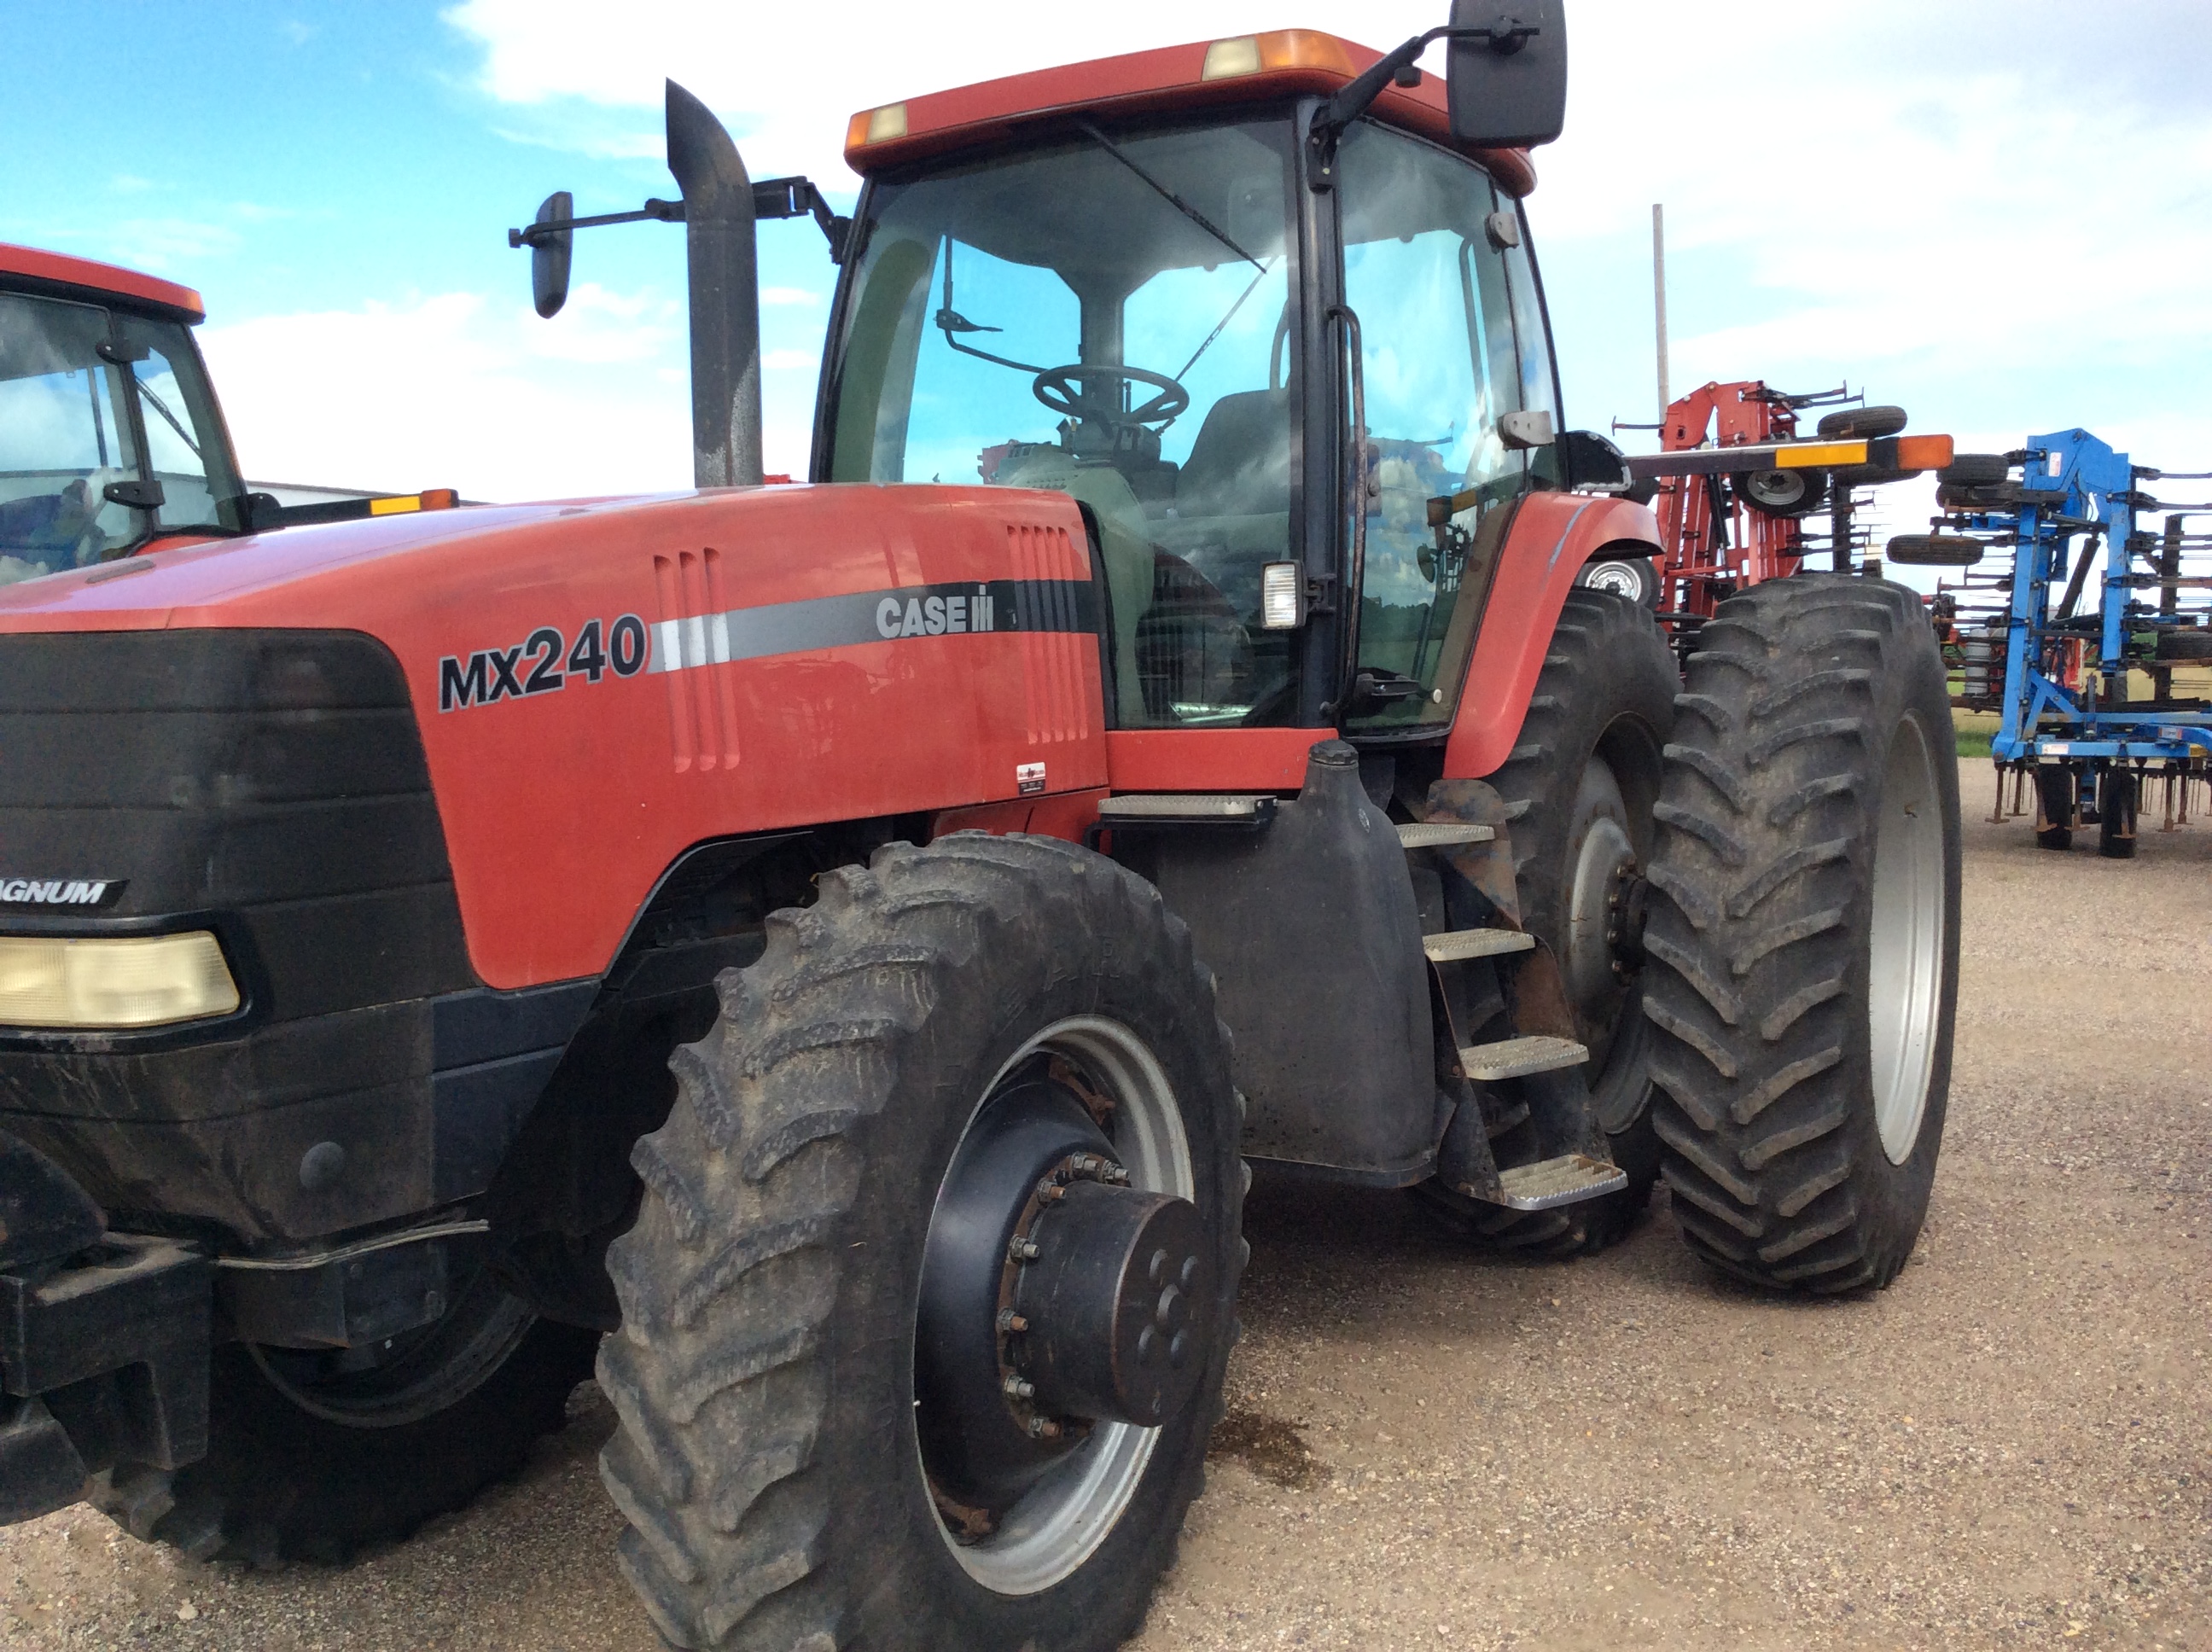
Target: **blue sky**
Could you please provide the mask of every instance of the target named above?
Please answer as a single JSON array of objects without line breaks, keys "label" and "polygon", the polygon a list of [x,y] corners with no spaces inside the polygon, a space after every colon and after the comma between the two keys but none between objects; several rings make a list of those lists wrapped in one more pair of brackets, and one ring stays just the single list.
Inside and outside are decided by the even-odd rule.
[{"label": "blue sky", "polygon": [[[1041,13],[1013,30],[1000,9],[951,3],[769,8],[688,0],[469,0],[453,6],[5,1],[9,93],[0,103],[0,238],[147,267],[201,288],[211,311],[203,337],[248,472],[258,477],[388,487],[451,484],[488,498],[645,489],[688,482],[680,229],[643,224],[580,238],[574,301],[552,325],[529,314],[526,260],[503,238],[554,187],[574,189],[580,211],[622,209],[673,187],[658,155],[660,77],[682,79],[723,114],[757,176],[803,170],[848,200],[855,184],[837,157],[848,113],[911,93],[1142,46],[1331,21],[1327,9],[1232,0],[1132,1],[1112,14]],[[1538,158],[1543,182],[1529,206],[1551,297],[1571,423],[1653,416],[1649,204],[1668,203],[1674,386],[1753,375],[1794,390],[1849,381],[1973,445],[2010,446],[2029,431],[2084,423],[2170,468],[2212,469],[2212,9],[2188,0],[1864,2],[1792,11],[1742,1],[1570,0],[1574,63],[1568,137]],[[799,470],[832,272],[811,225],[762,228],[770,468]],[[1335,26],[1380,46],[1443,17],[1443,1],[1370,0]]]}]

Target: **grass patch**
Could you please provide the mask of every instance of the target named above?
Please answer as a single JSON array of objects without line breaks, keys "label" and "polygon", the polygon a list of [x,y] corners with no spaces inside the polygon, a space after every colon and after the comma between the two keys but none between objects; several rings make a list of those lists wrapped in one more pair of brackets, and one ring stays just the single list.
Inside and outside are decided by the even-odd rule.
[{"label": "grass patch", "polygon": [[2001,718],[1997,713],[1984,713],[1954,709],[1955,749],[1958,756],[1987,758],[1992,756],[1992,739],[2001,725]]}]

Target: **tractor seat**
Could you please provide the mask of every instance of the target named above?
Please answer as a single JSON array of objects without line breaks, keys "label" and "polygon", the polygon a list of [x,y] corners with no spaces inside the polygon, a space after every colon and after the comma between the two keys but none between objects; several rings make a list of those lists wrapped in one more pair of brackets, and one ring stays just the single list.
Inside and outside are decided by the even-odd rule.
[{"label": "tractor seat", "polygon": [[1221,397],[1207,412],[1176,483],[1176,513],[1180,518],[1254,516],[1286,513],[1290,507],[1290,426],[1287,388],[1241,392]]}]

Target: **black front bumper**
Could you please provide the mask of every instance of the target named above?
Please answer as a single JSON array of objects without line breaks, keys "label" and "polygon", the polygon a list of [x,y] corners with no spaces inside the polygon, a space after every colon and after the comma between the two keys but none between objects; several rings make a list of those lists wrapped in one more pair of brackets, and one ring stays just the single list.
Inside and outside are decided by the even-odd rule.
[{"label": "black front bumper", "polygon": [[168,1238],[107,1234],[100,1210],[59,1167],[35,1149],[0,1132],[0,1524],[30,1518],[81,1499],[91,1475],[125,1461],[172,1470],[205,1455],[208,1439],[208,1377],[213,1314],[212,1265],[198,1249]]},{"label": "black front bumper", "polygon": [[90,1476],[123,1461],[173,1470],[205,1455],[208,1441],[208,1379],[212,1322],[212,1266],[204,1254],[172,1240],[137,1236],[111,1236],[63,1267],[0,1274],[0,1524],[28,1519],[81,1500]]}]

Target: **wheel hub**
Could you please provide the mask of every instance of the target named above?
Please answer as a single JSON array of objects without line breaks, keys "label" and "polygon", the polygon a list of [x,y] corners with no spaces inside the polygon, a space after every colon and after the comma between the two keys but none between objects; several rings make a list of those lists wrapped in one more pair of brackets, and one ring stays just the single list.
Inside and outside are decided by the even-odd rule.
[{"label": "wheel hub", "polygon": [[977,1116],[947,1173],[926,1244],[916,1330],[916,1421],[932,1480],[982,1525],[1014,1503],[1103,1422],[1156,1427],[1178,1414],[1194,1393],[1210,1359],[1206,1315],[1194,1312],[1214,1291],[1197,1207],[1183,1198],[1135,1189],[1090,1105],[1097,1100],[1046,1063],[1014,1075]]},{"label": "wheel hub", "polygon": [[1012,1314],[1003,1319],[1010,1393],[1044,1413],[1092,1420],[1114,1419],[1152,1427],[1180,1412],[1191,1395],[1206,1365],[1202,1327],[1193,1322],[1192,1305],[1212,1294],[1202,1227],[1196,1208],[1185,1200],[1130,1190],[1119,1167],[1076,1160],[1056,1169],[1038,1190],[1036,1214],[1009,1266]]}]

